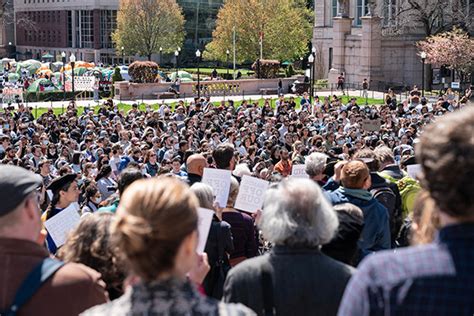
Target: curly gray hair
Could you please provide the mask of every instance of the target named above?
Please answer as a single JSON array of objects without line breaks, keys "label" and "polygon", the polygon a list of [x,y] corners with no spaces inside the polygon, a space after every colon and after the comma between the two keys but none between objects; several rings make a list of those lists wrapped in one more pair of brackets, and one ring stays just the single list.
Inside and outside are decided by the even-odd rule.
[{"label": "curly gray hair", "polygon": [[259,225],[265,238],[276,245],[299,246],[306,246],[313,247],[322,245],[329,242],[334,235],[339,224],[337,216],[331,205],[324,196],[319,186],[314,182],[308,179],[303,179],[291,178],[282,182],[277,186],[267,191],[261,218]]},{"label": "curly gray hair", "polygon": [[327,160],[328,156],[322,153],[317,152],[310,154],[305,160],[305,170],[307,174],[311,177],[314,177],[319,175],[322,174],[326,165]]}]

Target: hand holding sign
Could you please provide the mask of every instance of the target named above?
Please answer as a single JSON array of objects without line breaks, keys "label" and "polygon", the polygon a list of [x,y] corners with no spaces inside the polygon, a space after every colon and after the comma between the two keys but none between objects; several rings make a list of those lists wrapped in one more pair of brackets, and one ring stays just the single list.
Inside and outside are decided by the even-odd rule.
[{"label": "hand holding sign", "polygon": [[215,199],[218,203],[220,207],[226,207],[227,202],[229,194],[231,182],[231,172],[228,170],[215,169],[205,168],[203,174],[202,183],[210,185],[213,189],[215,195]]},{"label": "hand holding sign", "polygon": [[241,182],[238,195],[236,200],[235,207],[237,209],[253,213],[262,207],[264,200],[265,193],[268,187],[269,182],[250,176],[244,175]]}]

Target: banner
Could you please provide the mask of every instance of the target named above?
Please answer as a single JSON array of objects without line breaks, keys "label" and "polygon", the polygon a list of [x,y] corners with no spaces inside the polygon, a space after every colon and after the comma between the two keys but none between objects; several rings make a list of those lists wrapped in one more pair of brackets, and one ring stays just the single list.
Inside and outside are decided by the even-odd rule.
[{"label": "banner", "polygon": [[[74,79],[74,90],[77,91],[94,91],[94,87],[96,78],[93,76],[75,76]],[[65,87],[67,92],[72,92],[72,81],[70,77],[66,81]]]},{"label": "banner", "polygon": [[12,104],[16,102],[17,99],[16,99],[18,96],[19,100],[23,101],[23,89],[21,88],[15,88],[5,87],[3,88],[2,99],[3,103],[7,103],[11,102]]}]

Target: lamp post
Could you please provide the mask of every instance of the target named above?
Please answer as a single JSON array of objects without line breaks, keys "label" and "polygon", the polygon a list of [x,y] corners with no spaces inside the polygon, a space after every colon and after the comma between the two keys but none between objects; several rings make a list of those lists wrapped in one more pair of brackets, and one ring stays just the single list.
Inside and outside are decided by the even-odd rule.
[{"label": "lamp post", "polygon": [[311,86],[312,96],[314,99],[314,94],[315,76],[315,63],[316,51],[316,47],[313,46],[312,49],[313,62],[312,73],[312,79]]},{"label": "lamp post", "polygon": [[122,60],[122,64],[125,65],[124,51],[124,47],[122,45],[121,50]]},{"label": "lamp post", "polygon": [[64,51],[61,54],[62,59],[63,71],[62,75],[63,83],[63,102],[65,102],[66,98],[66,89],[65,85],[66,83],[65,72],[66,54]]},{"label": "lamp post", "polygon": [[420,55],[422,62],[422,97],[424,97],[425,83],[425,61],[427,57],[427,56],[426,52],[422,51]]},{"label": "lamp post", "polygon": [[200,63],[201,53],[199,49],[198,49],[195,54],[197,59],[197,85],[198,99],[200,99],[200,89],[201,91],[200,84]]},{"label": "lamp post", "polygon": [[226,51],[226,67],[227,69],[226,74],[226,78],[228,81],[229,69],[229,60],[230,52],[228,48]]},{"label": "lamp post", "polygon": [[162,63],[162,53],[163,49],[161,46],[159,49],[159,61],[161,65]]},{"label": "lamp post", "polygon": [[74,54],[75,53],[71,53],[69,60],[70,59],[72,74],[72,87],[73,101],[75,101],[75,92],[74,75],[74,70],[76,58]]},{"label": "lamp post", "polygon": [[179,52],[177,49],[174,54],[175,54],[176,70],[176,77],[175,79],[179,78],[178,77],[178,68],[179,70],[178,61]]},{"label": "lamp post", "polygon": [[308,62],[310,66],[310,102],[312,102],[313,96],[313,89],[312,84],[313,76],[314,58],[313,54],[310,54],[309,58],[308,56]]}]

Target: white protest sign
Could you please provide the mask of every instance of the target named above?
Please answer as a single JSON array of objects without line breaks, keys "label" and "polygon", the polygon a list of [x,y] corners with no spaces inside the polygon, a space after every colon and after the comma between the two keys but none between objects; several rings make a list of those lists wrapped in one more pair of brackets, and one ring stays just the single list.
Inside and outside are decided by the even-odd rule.
[{"label": "white protest sign", "polygon": [[198,244],[196,250],[199,254],[203,253],[204,251],[211,225],[213,216],[215,214],[214,211],[210,210],[206,208],[199,208],[197,209],[198,219],[198,233],[199,237]]},{"label": "white protest sign", "polygon": [[78,212],[80,208],[79,203],[75,202],[45,222],[44,225],[54,242],[58,248],[64,244],[68,235],[70,231],[76,227],[80,220],[80,216]]},{"label": "white protest sign", "polygon": [[270,182],[263,180],[250,176],[244,175],[240,184],[239,192],[234,207],[237,209],[253,213],[262,208],[264,200],[265,193]]},{"label": "white protest sign", "polygon": [[292,172],[291,177],[298,178],[309,178],[309,175],[306,173],[304,164],[299,164],[301,165],[293,165],[292,168]]},{"label": "white protest sign", "polygon": [[418,179],[418,177],[417,177],[421,172],[421,165],[419,164],[416,164],[412,165],[408,165],[407,168],[407,172],[410,177],[414,179]]},{"label": "white protest sign", "polygon": [[218,169],[205,168],[203,173],[202,182],[203,183],[210,185],[213,189],[215,196],[215,200],[219,205],[221,207],[226,207],[230,189],[231,175],[231,171]]}]

